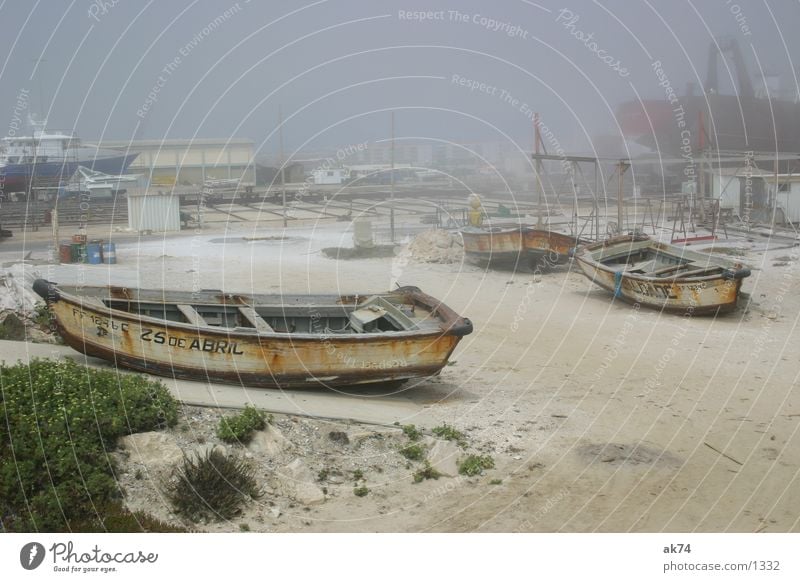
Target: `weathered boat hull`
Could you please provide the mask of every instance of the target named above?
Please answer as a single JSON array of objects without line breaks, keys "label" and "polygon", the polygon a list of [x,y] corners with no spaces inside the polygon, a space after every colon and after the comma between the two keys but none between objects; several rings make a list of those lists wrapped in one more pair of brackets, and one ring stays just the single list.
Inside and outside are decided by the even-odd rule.
[{"label": "weathered boat hull", "polygon": [[532,269],[568,263],[579,241],[575,237],[545,230],[535,229],[524,229],[523,234],[523,245]]},{"label": "weathered boat hull", "polygon": [[461,230],[464,247],[465,256],[469,261],[482,266],[487,266],[507,268],[515,268],[521,264],[525,264],[527,260],[523,248],[523,236],[520,228],[493,228],[481,230]]},{"label": "weathered boat hull", "polygon": [[[331,387],[400,381],[438,374],[462,337],[472,331],[471,322],[415,288],[400,289],[412,301],[430,307],[445,323],[440,329],[350,335],[266,333],[249,330],[195,326],[114,309],[64,293],[40,280],[33,288],[47,300],[61,335],[69,346],[82,353],[107,360],[118,366],[167,377],[273,388]],[[342,296],[341,302],[354,299]]]},{"label": "weathered boat hull", "polygon": [[464,242],[465,256],[473,262],[482,265],[509,267],[514,268],[521,264],[534,269],[567,263],[578,242],[573,236],[522,226],[520,227],[465,230],[461,232]]},{"label": "weathered boat hull", "polygon": [[[632,244],[644,240],[634,237],[619,237],[608,241],[582,247],[575,253],[575,258],[585,275],[600,287],[611,293],[617,298],[626,302],[664,311],[689,315],[722,314],[736,309],[743,278],[749,276],[750,271],[740,265],[731,264],[729,268],[719,267],[719,272],[709,276],[670,277],[662,278],[626,272],[605,265],[593,259],[592,252],[617,245]],[[672,246],[652,241],[653,248],[662,253],[668,252]],[[701,256],[697,253],[677,249],[676,255]]]}]

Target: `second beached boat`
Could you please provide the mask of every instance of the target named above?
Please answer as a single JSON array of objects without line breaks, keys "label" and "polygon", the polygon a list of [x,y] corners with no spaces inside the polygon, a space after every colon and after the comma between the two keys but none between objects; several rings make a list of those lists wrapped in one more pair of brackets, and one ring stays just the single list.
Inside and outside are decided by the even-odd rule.
[{"label": "second beached boat", "polygon": [[694,314],[714,314],[730,311],[736,308],[742,280],[750,275],[750,270],[739,262],[659,242],[642,235],[619,236],[602,242],[580,247],[575,253],[575,258],[586,276],[598,285],[624,301],[666,311]]}]

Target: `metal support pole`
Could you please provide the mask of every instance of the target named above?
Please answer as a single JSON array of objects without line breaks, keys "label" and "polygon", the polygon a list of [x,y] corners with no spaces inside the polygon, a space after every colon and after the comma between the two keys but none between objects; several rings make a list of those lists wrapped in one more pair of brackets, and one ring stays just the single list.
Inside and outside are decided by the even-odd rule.
[{"label": "metal support pole", "polygon": [[[543,200],[541,175],[542,165],[541,159],[537,157],[535,165],[536,169],[536,177],[535,175],[538,196],[537,203],[537,228],[542,228],[543,223],[542,214],[543,210],[542,205]],[[541,137],[540,132],[539,113],[534,113],[534,151],[537,156],[540,152]]]},{"label": "metal support pole", "polygon": [[58,206],[58,199],[56,196],[56,203],[53,208],[51,214],[51,222],[53,241],[53,262],[58,263],[60,262],[59,247],[59,229]]},{"label": "metal support pole", "polygon": [[394,110],[391,113],[391,165],[390,188],[390,234],[391,242],[394,243],[395,239],[395,223],[394,200],[395,170],[395,119]]},{"label": "metal support pole", "polygon": [[618,184],[617,207],[617,228],[618,234],[622,234],[624,229],[623,226],[623,178],[625,169],[624,168],[624,163],[621,159],[618,164]]},{"label": "metal support pole", "polygon": [[599,184],[598,161],[595,159],[594,166],[594,174],[595,182],[593,200],[593,205],[595,228],[595,241],[600,241],[599,212],[598,196],[599,194]]},{"label": "metal support pole", "polygon": [[283,119],[281,106],[279,104],[279,132],[280,154],[280,168],[282,192],[283,224],[285,230],[287,227],[287,215],[286,200],[285,177],[285,164],[284,153],[283,130]]}]

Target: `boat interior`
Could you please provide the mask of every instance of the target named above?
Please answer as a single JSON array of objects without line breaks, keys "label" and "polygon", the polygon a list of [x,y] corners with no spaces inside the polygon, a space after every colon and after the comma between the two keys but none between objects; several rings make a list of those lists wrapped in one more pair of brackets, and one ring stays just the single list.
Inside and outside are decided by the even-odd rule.
[{"label": "boat interior", "polygon": [[697,277],[717,274],[730,268],[730,265],[723,264],[711,256],[691,251],[675,252],[668,247],[655,244],[650,241],[627,243],[603,249],[601,253],[595,253],[595,258],[598,262],[615,270],[629,274],[634,274],[657,278]]},{"label": "boat interior", "polygon": [[126,298],[119,293],[109,294],[107,288],[98,289],[59,287],[64,293],[72,295],[88,307],[109,308],[132,314],[146,316],[201,327],[227,328],[235,332],[250,331],[261,333],[351,334],[401,332],[405,331],[439,329],[441,323],[431,310],[423,306],[409,302],[400,294],[353,296],[246,296],[204,291],[196,294],[181,292],[162,295],[156,292],[125,289]]}]

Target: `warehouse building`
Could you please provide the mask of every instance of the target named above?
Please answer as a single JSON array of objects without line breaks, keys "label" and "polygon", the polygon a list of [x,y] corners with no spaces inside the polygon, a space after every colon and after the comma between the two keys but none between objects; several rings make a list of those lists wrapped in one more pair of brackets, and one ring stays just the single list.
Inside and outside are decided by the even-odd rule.
[{"label": "warehouse building", "polygon": [[253,161],[254,143],[251,139],[229,138],[201,139],[191,139],[143,140],[103,142],[102,146],[140,154],[129,168],[129,173],[140,173],[145,175],[152,185],[201,185],[206,179],[237,179],[247,186],[256,184],[255,165]]}]

